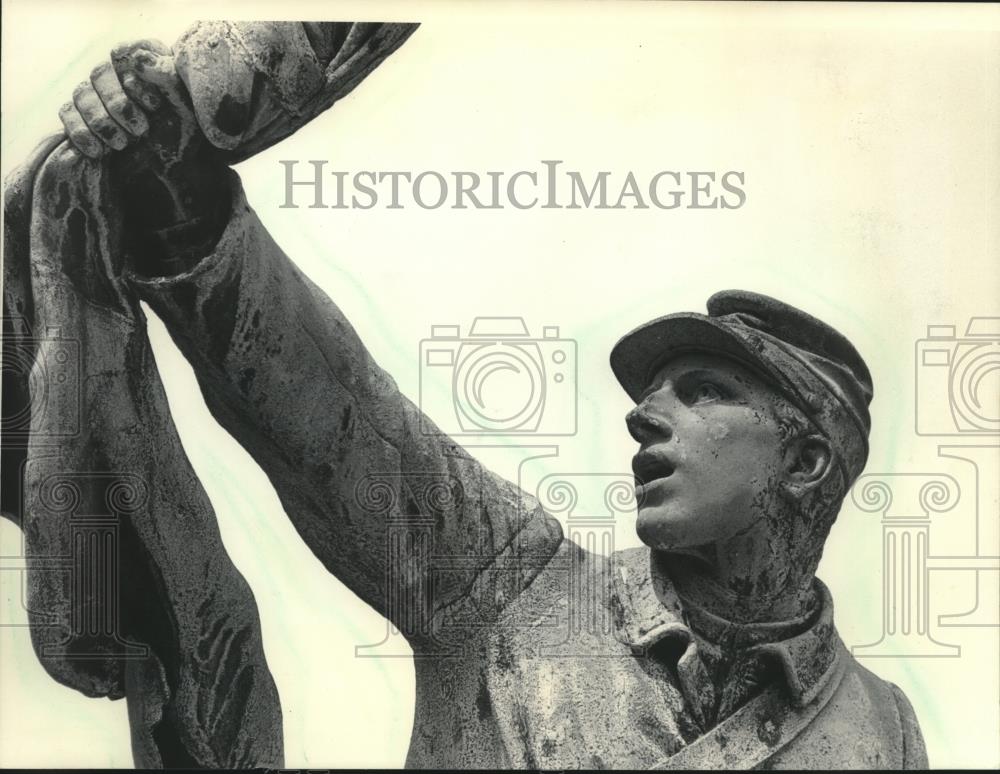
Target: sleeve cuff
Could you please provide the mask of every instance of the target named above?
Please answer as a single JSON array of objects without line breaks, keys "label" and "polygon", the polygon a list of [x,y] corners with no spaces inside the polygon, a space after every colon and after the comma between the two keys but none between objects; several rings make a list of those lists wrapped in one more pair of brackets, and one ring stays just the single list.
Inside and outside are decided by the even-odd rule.
[{"label": "sleeve cuff", "polygon": [[146,234],[147,249],[160,250],[162,256],[155,261],[156,274],[136,269],[141,262],[133,260],[127,261],[124,276],[128,283],[137,288],[162,289],[189,281],[202,274],[234,253],[233,248],[242,241],[239,237],[245,233],[251,214],[239,176],[234,171],[227,169],[227,186],[230,196],[227,223],[217,239],[217,222],[211,216],[201,217]]}]

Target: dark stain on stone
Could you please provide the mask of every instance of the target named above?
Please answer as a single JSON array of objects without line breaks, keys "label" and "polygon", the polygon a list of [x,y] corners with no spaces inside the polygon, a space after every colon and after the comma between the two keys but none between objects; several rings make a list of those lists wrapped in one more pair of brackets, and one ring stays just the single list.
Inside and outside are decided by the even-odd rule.
[{"label": "dark stain on stone", "polygon": [[155,123],[155,138],[156,142],[164,147],[175,147],[180,143],[181,137],[181,127],[179,118],[168,113],[160,115]]},{"label": "dark stain on stone", "polygon": [[[353,522],[351,518],[349,510],[344,503],[340,503],[339,508],[340,513],[343,520],[346,525],[350,526]],[[354,562],[357,562],[357,554],[354,552],[350,552]],[[332,477],[332,468],[330,472],[330,477]],[[326,465],[325,467],[329,468],[330,466]]]},{"label": "dark stain on stone", "polygon": [[193,313],[197,298],[195,286],[187,283],[180,283],[172,290],[172,297],[176,305],[179,310],[188,314]]},{"label": "dark stain on stone", "polygon": [[72,254],[81,256],[86,255],[87,243],[87,234],[86,230],[87,220],[86,214],[79,207],[74,207],[70,213],[66,221],[67,227],[67,235]]},{"label": "dark stain on stone", "polygon": [[255,676],[255,668],[250,664],[246,664],[231,683],[222,683],[232,685],[224,698],[217,703],[221,708],[211,725],[216,739],[215,752],[222,765],[233,765],[230,756],[239,748],[239,744],[234,744],[228,740],[239,739],[241,727],[253,692]]},{"label": "dark stain on stone", "polygon": [[239,390],[245,395],[248,393],[256,374],[255,368],[245,368],[241,370],[239,380]]},{"label": "dark stain on stone", "polygon": [[499,670],[510,671],[514,665],[514,660],[511,643],[505,636],[500,636],[496,642],[496,656],[495,663]]},{"label": "dark stain on stone", "polygon": [[60,180],[57,187],[55,202],[53,209],[53,214],[55,218],[62,219],[65,215],[69,207],[70,198],[69,191],[68,182],[64,180]]},{"label": "dark stain on stone", "polygon": [[203,632],[199,637],[195,652],[196,658],[201,665],[207,664],[211,656],[213,648],[216,644],[225,626],[225,618],[220,618],[215,620],[210,628],[207,632]]},{"label": "dark stain on stone", "polygon": [[406,491],[405,509],[404,513],[408,515],[420,515],[420,510],[418,505],[410,492]]},{"label": "dark stain on stone", "polygon": [[758,725],[756,731],[758,738],[770,747],[776,745],[780,739],[780,724],[769,718],[764,718]]},{"label": "dark stain on stone", "polygon": [[109,142],[119,133],[117,127],[109,124],[98,126],[98,132],[101,138]]},{"label": "dark stain on stone", "polygon": [[229,343],[235,328],[238,297],[238,283],[234,281],[227,281],[218,284],[211,295],[207,298],[204,304],[204,318],[213,322],[213,332],[210,349],[213,357],[221,361],[223,357],[228,351]]},{"label": "dark stain on stone", "polygon": [[480,672],[479,677],[479,687],[476,699],[476,703],[479,721],[485,721],[493,715],[492,706],[487,685],[485,672]]},{"label": "dark stain on stone", "polygon": [[226,94],[221,99],[214,116],[214,122],[219,129],[227,134],[234,136],[240,135],[247,126],[249,114],[249,104],[236,100],[231,94]]},{"label": "dark stain on stone", "polygon": [[223,653],[220,657],[220,661],[215,671],[214,682],[218,685],[231,685],[235,687],[239,673],[245,669],[248,650],[248,646],[252,640],[253,634],[249,627],[241,627],[234,632],[227,630],[227,643],[220,640],[219,645],[224,645]]}]

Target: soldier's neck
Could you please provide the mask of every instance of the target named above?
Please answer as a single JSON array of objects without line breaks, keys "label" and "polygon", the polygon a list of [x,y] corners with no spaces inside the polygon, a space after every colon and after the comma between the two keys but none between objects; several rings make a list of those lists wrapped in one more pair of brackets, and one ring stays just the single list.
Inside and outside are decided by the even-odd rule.
[{"label": "soldier's neck", "polygon": [[739,553],[734,557],[731,551],[715,544],[685,551],[659,554],[657,562],[669,576],[681,598],[720,618],[736,623],[771,623],[797,619],[808,613],[813,603],[813,573],[806,562],[796,562],[791,557],[753,556],[746,552]]}]

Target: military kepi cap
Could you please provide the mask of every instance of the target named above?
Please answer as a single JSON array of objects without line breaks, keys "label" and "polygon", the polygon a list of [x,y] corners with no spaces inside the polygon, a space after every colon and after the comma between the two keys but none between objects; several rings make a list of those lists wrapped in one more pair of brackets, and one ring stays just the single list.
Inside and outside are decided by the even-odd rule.
[{"label": "military kepi cap", "polygon": [[628,395],[636,402],[665,362],[683,352],[704,351],[735,359],[763,376],[814,423],[834,447],[848,484],[857,478],[867,461],[870,424],[869,405],[874,391],[868,366],[848,339],[829,325],[795,307],[765,295],[741,290],[727,290],[715,294],[707,301],[707,315],[691,312],[674,313],[648,322],[622,337],[611,351],[611,368]]}]

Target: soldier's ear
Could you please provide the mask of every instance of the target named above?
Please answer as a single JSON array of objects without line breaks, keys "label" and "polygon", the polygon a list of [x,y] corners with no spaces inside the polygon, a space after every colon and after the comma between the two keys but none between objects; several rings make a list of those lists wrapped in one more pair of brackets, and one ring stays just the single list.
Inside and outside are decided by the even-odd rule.
[{"label": "soldier's ear", "polygon": [[786,447],[783,458],[782,480],[786,491],[796,498],[800,498],[823,483],[834,467],[833,451],[828,440],[820,434],[810,434],[801,436],[790,442]]}]

